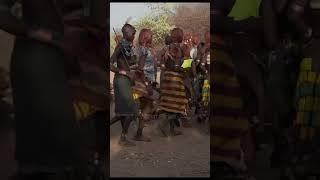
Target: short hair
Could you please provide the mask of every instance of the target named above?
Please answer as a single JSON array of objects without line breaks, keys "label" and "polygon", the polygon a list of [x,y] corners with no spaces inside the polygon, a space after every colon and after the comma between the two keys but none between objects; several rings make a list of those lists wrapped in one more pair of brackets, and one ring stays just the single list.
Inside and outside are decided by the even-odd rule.
[{"label": "short hair", "polygon": [[121,30],[124,35],[132,32],[136,32],[136,29],[134,28],[135,27],[130,24],[126,23],[122,28]]},{"label": "short hair", "polygon": [[146,43],[151,43],[152,41],[152,36],[153,34],[151,30],[149,29],[144,28],[144,29],[141,30],[139,34],[139,45],[142,45]]},{"label": "short hair", "polygon": [[175,43],[182,43],[184,37],[183,32],[184,31],[180,28],[174,28],[171,32],[172,42]]}]

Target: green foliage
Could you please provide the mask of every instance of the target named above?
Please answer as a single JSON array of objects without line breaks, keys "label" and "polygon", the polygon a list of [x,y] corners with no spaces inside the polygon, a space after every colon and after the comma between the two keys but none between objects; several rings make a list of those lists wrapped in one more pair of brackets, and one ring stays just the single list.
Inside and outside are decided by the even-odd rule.
[{"label": "green foliage", "polygon": [[174,26],[170,24],[169,19],[174,13],[176,5],[173,3],[148,3],[147,5],[152,11],[151,13],[137,20],[134,24],[134,25],[137,29],[139,31],[144,28],[148,28],[151,29],[154,35],[153,38],[153,42],[155,47],[162,45],[163,45],[164,39],[167,34],[169,34],[170,30],[175,27]]},{"label": "green foliage", "polygon": [[166,34],[168,34],[173,27],[168,23],[168,19],[167,17],[163,15],[159,15],[158,17],[149,15],[148,15],[141,18],[135,23],[135,27],[139,30],[144,29],[142,28],[147,28],[151,29],[154,35],[153,38],[153,42],[155,46],[156,46],[163,43],[165,38]]},{"label": "green foliage", "polygon": [[151,15],[158,17],[156,16],[162,15],[168,17],[173,16],[175,12],[175,10],[177,6],[175,3],[147,3],[147,5],[152,11]]},{"label": "green foliage", "polygon": [[[165,37],[174,27],[178,27],[182,28],[185,32],[189,32],[193,34],[197,35],[202,38],[204,32],[210,29],[210,24],[209,26],[210,18],[210,6],[207,4],[193,5],[195,4],[183,4],[183,5],[175,3],[147,3],[147,5],[152,11],[151,13],[144,16],[140,18],[136,21],[132,23],[136,28],[137,32],[135,42],[137,42],[139,31],[144,28],[148,28],[151,29],[154,35],[153,40],[154,47],[159,47],[163,46]],[[115,36],[113,32],[110,35],[110,55],[113,52],[116,45],[114,38]]]}]

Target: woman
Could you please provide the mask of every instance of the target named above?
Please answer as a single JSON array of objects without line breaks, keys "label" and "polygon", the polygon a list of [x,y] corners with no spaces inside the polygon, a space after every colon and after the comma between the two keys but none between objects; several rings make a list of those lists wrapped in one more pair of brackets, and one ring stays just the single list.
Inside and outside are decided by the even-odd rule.
[{"label": "woman", "polygon": [[165,58],[163,64],[165,65],[164,69],[163,76],[161,83],[161,97],[160,101],[159,110],[161,112],[166,116],[164,120],[159,127],[163,134],[167,137],[167,134],[164,129],[169,123],[170,131],[170,135],[175,136],[183,133],[174,129],[175,125],[175,121],[181,116],[186,116],[186,111],[188,100],[186,94],[186,90],[184,82],[184,78],[182,74],[182,68],[181,68],[183,57],[183,52],[180,44],[182,43],[183,39],[183,33],[182,29],[178,28],[174,28],[171,32],[171,36],[172,42],[169,46],[165,54]]},{"label": "woman", "polygon": [[150,138],[145,137],[142,133],[144,126],[144,121],[150,118],[150,116],[153,104],[153,99],[151,98],[152,94],[152,90],[151,86],[156,82],[155,59],[151,49],[153,34],[150,29],[141,29],[139,36],[139,47],[137,48],[138,52],[137,51],[138,57],[138,70],[135,74],[135,85],[133,88],[134,97],[137,102],[140,111],[139,116],[139,126],[136,135],[134,139],[137,141],[142,141],[151,142]]},{"label": "woman", "polygon": [[156,83],[156,71],[155,67],[156,60],[154,55],[152,51],[152,42],[153,34],[151,30],[149,29],[143,29],[140,31],[139,38],[139,45],[138,49],[139,59],[139,68],[143,70],[145,75],[148,80],[150,84],[153,84],[155,81]]}]

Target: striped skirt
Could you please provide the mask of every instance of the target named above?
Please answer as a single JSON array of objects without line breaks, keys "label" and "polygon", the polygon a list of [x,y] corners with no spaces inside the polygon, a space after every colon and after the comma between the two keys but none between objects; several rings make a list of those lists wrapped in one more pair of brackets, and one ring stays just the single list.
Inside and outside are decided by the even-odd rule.
[{"label": "striped skirt", "polygon": [[313,140],[316,133],[319,133],[320,125],[320,73],[312,71],[312,58],[304,58],[300,65],[300,69],[299,78],[297,84],[296,95],[296,99],[295,104],[297,109],[297,113],[296,118],[294,122],[294,126],[295,126],[298,133],[298,138],[303,141],[308,141]]},{"label": "striped skirt", "polygon": [[179,73],[171,71],[165,71],[163,75],[163,78],[161,84],[161,91],[160,89],[161,97],[159,106],[159,110],[162,110],[168,112],[181,114],[186,115],[186,111],[188,100],[186,94],[186,90],[185,88],[183,76]]},{"label": "striped skirt", "polygon": [[143,82],[135,81],[135,86],[133,86],[133,94],[134,100],[138,100],[141,97],[146,97],[148,96],[148,92],[146,86]]},{"label": "striped skirt", "polygon": [[213,54],[215,55],[213,59],[213,70],[214,74],[211,76],[214,89],[213,90],[213,102],[212,104],[213,114],[210,119],[212,132],[211,137],[211,152],[213,153],[211,156],[213,162],[223,162],[228,164],[237,169],[242,170],[246,168],[244,161],[244,154],[241,145],[241,140],[248,131],[249,127],[248,119],[242,108],[243,104],[240,90],[240,86],[236,76],[235,75],[234,66],[232,63],[230,58],[226,52],[216,49]]}]

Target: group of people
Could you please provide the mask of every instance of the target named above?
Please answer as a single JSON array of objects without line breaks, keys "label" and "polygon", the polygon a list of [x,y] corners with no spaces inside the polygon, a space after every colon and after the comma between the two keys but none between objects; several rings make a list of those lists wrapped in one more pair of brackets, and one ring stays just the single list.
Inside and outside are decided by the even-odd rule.
[{"label": "group of people", "polygon": [[[157,54],[153,48],[153,32],[149,29],[141,29],[139,33],[138,46],[133,46],[136,30],[132,25],[126,23],[122,28],[122,36],[116,35],[117,45],[110,59],[110,70],[115,73],[113,82],[115,101],[115,109],[116,117],[121,121],[122,131],[119,144],[126,146],[132,146],[136,144],[128,140],[127,136],[130,123],[137,118],[139,121],[138,129],[134,140],[139,141],[150,141],[150,138],[143,135],[144,122],[150,120],[153,114],[159,115],[163,117],[158,126],[159,131],[165,136],[173,136],[183,134],[179,131],[175,130],[175,126],[179,125],[179,119],[185,122],[189,105],[196,105],[199,114],[205,114],[198,119],[201,120],[208,116],[209,86],[209,72],[210,58],[209,54],[210,40],[209,32],[205,33],[205,42],[199,43],[198,38],[186,37],[182,29],[178,28],[171,29],[170,35],[165,36],[165,47]],[[159,66],[161,70],[160,81],[160,86],[157,82],[157,70]],[[154,94],[158,91],[158,87],[160,87],[160,99],[155,98]],[[202,81],[201,86],[198,80]],[[169,132],[166,130],[169,126]],[[203,93],[200,93],[201,89]]]},{"label": "group of people", "polygon": [[[13,178],[18,180],[35,179],[94,179],[107,177],[106,155],[107,149],[107,129],[106,122],[109,104],[106,87],[105,67],[107,38],[107,19],[104,0],[86,1],[65,1],[61,0],[49,1],[27,0],[5,0],[0,2],[1,10],[0,19],[0,29],[15,36],[14,45],[10,62],[10,78],[14,108],[5,111],[14,114],[15,148],[15,159],[17,163],[17,171]],[[2,91],[8,87],[1,78],[1,106],[4,106]]]},{"label": "group of people", "polygon": [[[261,142],[256,139],[258,127],[264,128],[266,134],[272,134],[273,152],[270,158],[270,166],[282,170],[279,176],[280,179],[292,179],[288,176],[298,179],[307,179],[311,176],[320,176],[319,172],[315,170],[319,165],[316,159],[319,145],[317,141],[319,133],[319,69],[319,38],[318,34],[319,28],[319,7],[316,1],[310,0],[256,0],[252,1],[226,0],[214,0],[213,5],[213,68],[212,81],[214,102],[212,106],[213,113],[211,127],[213,175],[214,179],[253,179],[255,174],[256,156],[255,152],[259,150]],[[269,121],[272,125],[271,129],[266,128],[265,123]],[[291,175],[287,174],[289,168]]]}]

